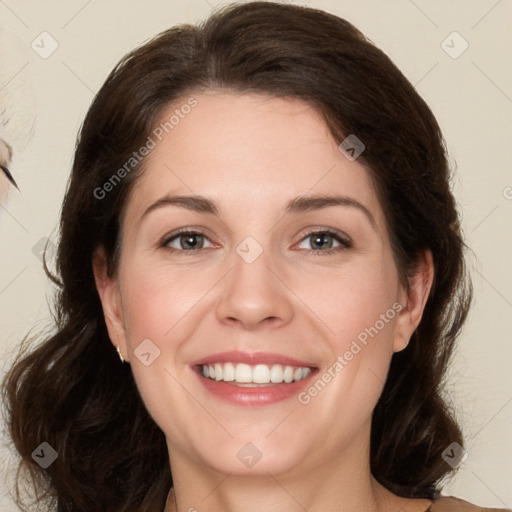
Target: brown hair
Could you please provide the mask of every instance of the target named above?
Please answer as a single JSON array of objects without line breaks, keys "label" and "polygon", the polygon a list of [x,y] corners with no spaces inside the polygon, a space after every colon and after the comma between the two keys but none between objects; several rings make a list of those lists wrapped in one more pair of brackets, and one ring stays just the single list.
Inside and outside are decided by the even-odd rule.
[{"label": "brown hair", "polygon": [[[79,135],[72,171],[62,210],[57,265],[60,290],[56,302],[56,331],[29,354],[21,355],[5,380],[4,397],[11,437],[22,458],[21,467],[31,472],[37,490],[54,499],[60,511],[139,511],[162,510],[172,481],[164,435],[145,409],[128,365],[121,365],[109,340],[92,271],[92,252],[101,245],[105,248],[110,272],[115,272],[122,208],[144,165],[135,168],[102,200],[95,194],[146,140],[167,107],[189,94],[206,89],[259,93],[302,99],[320,112],[338,142],[353,133],[367,146],[360,158],[368,168],[385,212],[397,266],[404,279],[413,274],[421,250],[431,249],[435,271],[434,283],[421,322],[406,349],[394,355],[387,382],[374,412],[371,439],[371,474],[399,496],[433,498],[439,490],[439,482],[452,470],[440,455],[454,440],[462,445],[462,435],[443,397],[443,377],[470,303],[471,285],[464,266],[464,248],[456,206],[450,188],[450,175],[442,135],[432,112],[392,61],[347,21],[317,9],[267,2],[253,2],[221,8],[199,26],[180,25],[164,32],[123,58],[110,74],[89,109]],[[45,440],[59,453],[54,463],[43,471],[30,455]]]}]

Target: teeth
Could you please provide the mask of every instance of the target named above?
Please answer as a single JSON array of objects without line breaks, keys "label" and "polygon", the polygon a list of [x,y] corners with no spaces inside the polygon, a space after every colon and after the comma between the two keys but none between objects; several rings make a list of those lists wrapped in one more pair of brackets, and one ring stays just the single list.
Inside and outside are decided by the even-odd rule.
[{"label": "teeth", "polygon": [[231,363],[225,363],[223,366],[222,377],[224,381],[234,381],[235,379],[235,365]]},{"label": "teeth", "polygon": [[261,364],[255,366],[252,371],[252,382],[262,384],[270,382],[270,368],[266,365]]},{"label": "teeth", "polygon": [[226,362],[228,363],[218,363],[207,365],[202,365],[202,372],[204,377],[219,381],[234,382],[242,384],[266,384],[273,383],[277,384],[282,382],[289,383],[298,381],[303,379],[311,373],[311,368],[305,367],[294,367],[286,365],[275,364],[270,367],[264,364],[259,364],[252,366],[247,364]]},{"label": "teeth", "polygon": [[241,383],[251,383],[252,381],[252,370],[250,366],[245,364],[237,364],[235,368],[235,381]]},{"label": "teeth", "polygon": [[221,380],[223,375],[222,366],[218,363],[217,362],[214,366],[215,374],[215,380],[219,381]]},{"label": "teeth", "polygon": [[284,371],[284,381],[287,383],[289,383],[293,381],[294,373],[294,371],[292,367],[288,366],[287,365]]}]

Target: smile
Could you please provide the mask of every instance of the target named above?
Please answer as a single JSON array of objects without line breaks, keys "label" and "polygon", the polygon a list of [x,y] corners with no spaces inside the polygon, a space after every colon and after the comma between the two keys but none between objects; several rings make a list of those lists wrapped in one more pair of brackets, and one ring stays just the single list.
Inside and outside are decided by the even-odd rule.
[{"label": "smile", "polygon": [[311,373],[312,369],[308,367],[295,367],[288,365],[275,364],[271,365],[261,364],[252,365],[241,363],[226,362],[220,363],[201,365],[201,370],[204,377],[213,380],[218,381],[231,382],[235,384],[250,387],[276,384],[297,382],[305,378]]}]

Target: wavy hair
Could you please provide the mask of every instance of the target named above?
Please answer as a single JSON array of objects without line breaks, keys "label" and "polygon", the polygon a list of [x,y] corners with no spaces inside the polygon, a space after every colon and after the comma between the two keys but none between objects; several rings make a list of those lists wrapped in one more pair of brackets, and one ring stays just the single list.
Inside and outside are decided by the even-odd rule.
[{"label": "wavy hair", "polygon": [[[435,278],[422,318],[406,349],[393,355],[388,378],[373,415],[371,438],[371,474],[398,496],[432,498],[438,495],[440,483],[453,469],[442,459],[442,451],[454,440],[462,445],[462,434],[443,393],[444,376],[471,301],[471,284],[464,262],[464,245],[456,205],[450,187],[451,176],[443,136],[431,110],[391,60],[348,21],[317,9],[270,2],[251,2],[225,6],[197,25],[178,25],[160,34],[125,56],[115,67],[95,97],[79,133],[71,175],[62,208],[56,270],[55,329],[51,335],[36,337],[37,347],[22,352],[4,380],[3,394],[10,435],[21,457],[19,481],[30,476],[37,495],[55,505],[58,512],[92,511],[145,512],[163,509],[172,480],[164,435],[144,407],[128,365],[121,365],[110,343],[92,271],[93,250],[104,246],[110,274],[115,272],[119,254],[120,218],[128,196],[145,167],[143,160],[101,200],[95,192],[142,146],[165,110],[197,91],[214,90],[297,98],[309,104],[321,114],[337,142],[354,133],[366,146],[360,158],[369,171],[385,214],[397,268],[404,283],[414,274],[420,253],[428,248],[433,254]],[[30,456],[40,442],[47,442],[59,453],[55,462],[44,471]]]}]

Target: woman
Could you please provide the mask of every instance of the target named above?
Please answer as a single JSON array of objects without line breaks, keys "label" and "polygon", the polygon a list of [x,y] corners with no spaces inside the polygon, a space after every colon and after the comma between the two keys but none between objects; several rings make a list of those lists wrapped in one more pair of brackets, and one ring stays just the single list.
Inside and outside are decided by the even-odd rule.
[{"label": "woman", "polygon": [[428,107],[389,59],[348,22],[320,10],[263,2],[225,7],[199,26],[179,26],[165,32],[124,58],[108,77],[89,110],[80,133],[71,178],[62,209],[58,267],[57,331],[34,351],[19,360],[6,378],[5,393],[11,435],[38,492],[53,500],[59,511],[176,511],[329,510],[404,511],[482,510],[459,499],[440,497],[440,481],[454,469],[446,454],[456,459],[463,444],[461,432],[442,395],[443,375],[470,304],[471,287],[464,265],[464,250],[440,128]]}]

